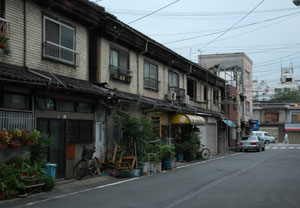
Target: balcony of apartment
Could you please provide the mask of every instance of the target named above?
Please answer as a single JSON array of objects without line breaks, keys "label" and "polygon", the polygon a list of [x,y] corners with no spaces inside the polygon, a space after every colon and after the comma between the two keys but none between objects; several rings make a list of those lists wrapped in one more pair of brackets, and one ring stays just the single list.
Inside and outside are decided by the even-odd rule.
[{"label": "balcony of apartment", "polygon": [[76,51],[58,44],[50,42],[51,41],[45,41],[43,45],[43,57],[49,59],[53,60],[76,67],[79,66],[79,52]]},{"label": "balcony of apartment", "polygon": [[127,68],[110,65],[109,67],[110,73],[110,75],[111,79],[120,81],[128,83],[132,82],[131,81],[132,76],[131,75],[131,70],[130,72]]}]

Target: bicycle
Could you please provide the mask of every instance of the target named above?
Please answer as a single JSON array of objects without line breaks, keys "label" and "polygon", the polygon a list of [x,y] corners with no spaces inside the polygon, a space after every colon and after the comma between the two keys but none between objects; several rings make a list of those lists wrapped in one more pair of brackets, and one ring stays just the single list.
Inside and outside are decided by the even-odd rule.
[{"label": "bicycle", "polygon": [[198,150],[198,151],[200,155],[203,160],[208,160],[210,156],[210,150],[209,149],[204,146],[206,145],[200,145],[199,149]]},{"label": "bicycle", "polygon": [[80,180],[86,176],[88,174],[92,176],[97,174],[98,166],[99,168],[98,158],[96,157],[92,158],[94,151],[95,153],[95,149],[88,149],[84,146],[83,145],[82,155],[81,153],[81,158],[77,163],[74,168],[74,177],[79,180]]}]

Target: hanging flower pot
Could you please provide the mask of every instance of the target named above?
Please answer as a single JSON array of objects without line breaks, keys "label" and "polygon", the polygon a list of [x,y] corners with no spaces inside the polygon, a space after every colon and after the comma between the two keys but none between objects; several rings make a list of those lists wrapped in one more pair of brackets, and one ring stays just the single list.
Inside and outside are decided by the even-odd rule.
[{"label": "hanging flower pot", "polygon": [[0,42],[0,48],[3,49],[5,48],[5,43],[4,42]]}]

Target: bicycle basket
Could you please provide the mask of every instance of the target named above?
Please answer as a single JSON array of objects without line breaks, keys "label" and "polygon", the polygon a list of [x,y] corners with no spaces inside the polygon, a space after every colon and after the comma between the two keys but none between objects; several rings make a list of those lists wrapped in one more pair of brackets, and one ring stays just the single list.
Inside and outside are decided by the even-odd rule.
[{"label": "bicycle basket", "polygon": [[84,149],[82,153],[82,157],[88,159],[92,159],[93,153],[96,151],[92,149]]}]

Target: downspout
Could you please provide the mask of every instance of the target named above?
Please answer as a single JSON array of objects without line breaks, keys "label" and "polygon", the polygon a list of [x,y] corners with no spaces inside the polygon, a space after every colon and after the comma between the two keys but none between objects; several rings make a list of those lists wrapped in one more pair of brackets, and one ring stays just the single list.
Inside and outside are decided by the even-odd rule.
[{"label": "downspout", "polygon": [[[140,78],[139,67],[140,69],[139,65],[139,53],[137,53],[137,94],[140,95]],[[146,40],[145,49],[144,51],[140,53],[140,55],[142,55],[148,52],[148,42],[150,41]]]},{"label": "downspout", "polygon": [[24,61],[23,65],[24,63],[24,68],[28,67],[27,66],[27,14],[26,10],[27,12],[27,7],[26,0],[24,0],[23,4],[24,2]]}]

